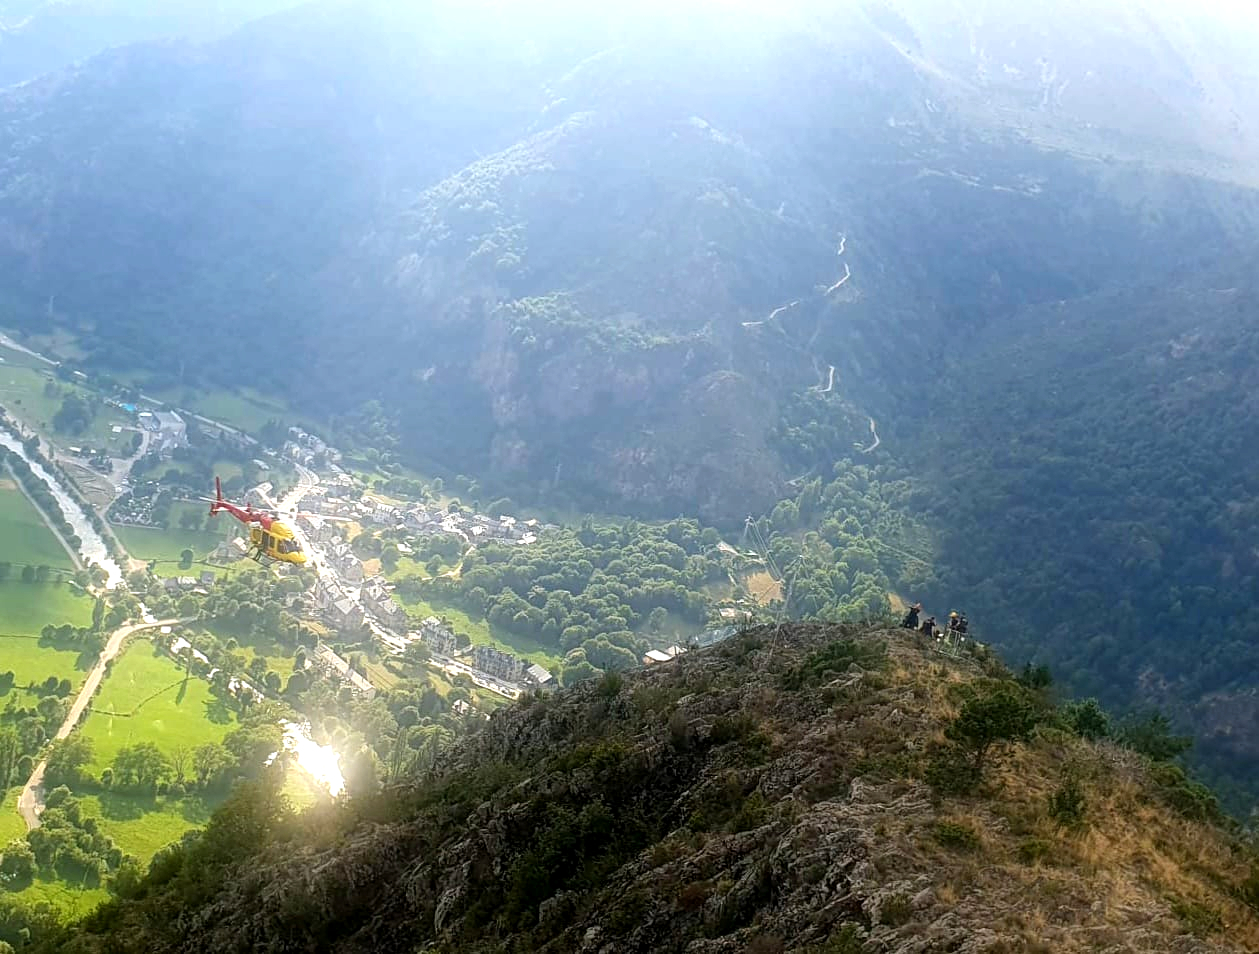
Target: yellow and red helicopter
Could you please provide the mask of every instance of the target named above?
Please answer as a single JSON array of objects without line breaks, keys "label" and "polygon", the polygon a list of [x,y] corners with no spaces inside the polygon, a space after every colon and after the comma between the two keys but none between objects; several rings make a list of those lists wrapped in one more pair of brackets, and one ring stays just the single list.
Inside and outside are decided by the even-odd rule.
[{"label": "yellow and red helicopter", "polygon": [[304,566],[307,559],[291,527],[269,513],[253,510],[252,505],[241,508],[224,499],[220,480],[216,475],[215,482],[216,497],[212,500],[206,498],[211,504],[210,512],[212,516],[225,511],[248,527],[250,543],[253,549],[252,558],[261,563],[268,560]]}]

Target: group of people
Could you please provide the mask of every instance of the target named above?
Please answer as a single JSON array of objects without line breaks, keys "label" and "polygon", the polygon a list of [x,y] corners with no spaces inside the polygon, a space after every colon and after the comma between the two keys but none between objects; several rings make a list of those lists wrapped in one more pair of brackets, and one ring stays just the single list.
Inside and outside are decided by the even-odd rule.
[{"label": "group of people", "polygon": [[964,637],[968,634],[969,624],[966,614],[951,610],[948,618],[946,627],[938,627],[935,616],[930,616],[920,622],[920,615],[922,611],[922,603],[916,603],[911,606],[902,622],[902,628],[923,632],[929,638],[934,638],[939,636]]}]

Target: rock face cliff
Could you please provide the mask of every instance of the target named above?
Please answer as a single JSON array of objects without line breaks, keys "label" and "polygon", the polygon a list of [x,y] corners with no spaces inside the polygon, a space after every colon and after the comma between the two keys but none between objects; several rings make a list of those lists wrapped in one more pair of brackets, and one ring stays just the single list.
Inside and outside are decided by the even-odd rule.
[{"label": "rock face cliff", "polygon": [[[1211,805],[1173,770],[1106,742],[1086,742],[1044,696],[1017,684],[984,651],[953,661],[902,633],[800,625],[743,632],[722,646],[644,671],[521,702],[453,752],[436,776],[319,817],[260,819],[258,807],[229,806],[198,845],[160,855],[149,879],[58,943],[61,951],[598,952],[963,952],[1070,951],[1194,952],[1255,950],[1259,940],[1253,876],[1241,837],[1210,821]],[[1015,739],[956,755],[981,724]]]}]

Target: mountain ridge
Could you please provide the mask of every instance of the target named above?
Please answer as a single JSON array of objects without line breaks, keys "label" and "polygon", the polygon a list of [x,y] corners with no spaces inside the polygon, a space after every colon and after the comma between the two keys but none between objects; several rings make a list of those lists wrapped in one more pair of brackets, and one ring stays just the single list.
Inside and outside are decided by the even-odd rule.
[{"label": "mountain ridge", "polygon": [[[1079,735],[1106,733],[1105,723],[1069,707],[1055,711],[1038,690],[1018,685],[985,651],[957,662],[936,654],[913,634],[828,625],[791,624],[746,630],[719,647],[547,697],[525,699],[447,755],[431,780],[394,788],[317,817],[290,818],[275,799],[250,791],[220,812],[203,837],[159,854],[146,881],[130,885],[74,932],[35,949],[69,952],[210,950],[445,951],[909,952],[925,950],[1242,951],[1259,937],[1246,850],[1238,835],[1209,820],[1219,811],[1173,767]],[[943,793],[971,772],[947,753],[1008,717],[1023,726],[998,729],[974,794]]]}]

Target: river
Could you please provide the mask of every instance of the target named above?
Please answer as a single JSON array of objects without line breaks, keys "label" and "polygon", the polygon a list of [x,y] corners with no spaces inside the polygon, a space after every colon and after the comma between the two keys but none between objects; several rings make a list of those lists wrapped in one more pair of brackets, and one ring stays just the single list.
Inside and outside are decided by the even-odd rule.
[{"label": "river", "polygon": [[81,542],[80,554],[85,564],[97,564],[107,573],[107,588],[114,589],[122,582],[123,574],[120,567],[109,554],[103,539],[95,529],[78,503],[65,489],[57,478],[38,462],[31,459],[20,442],[6,431],[0,429],[0,445],[18,455],[29,464],[35,475],[45,482],[60,506],[67,521]]}]

